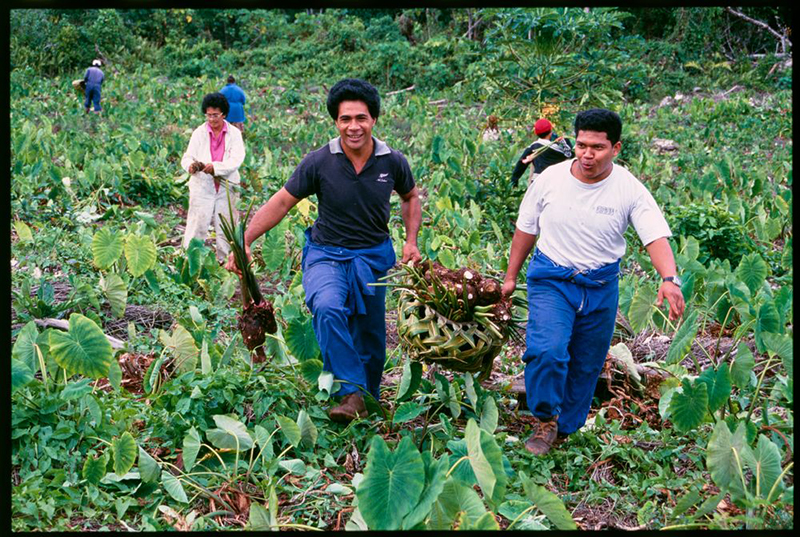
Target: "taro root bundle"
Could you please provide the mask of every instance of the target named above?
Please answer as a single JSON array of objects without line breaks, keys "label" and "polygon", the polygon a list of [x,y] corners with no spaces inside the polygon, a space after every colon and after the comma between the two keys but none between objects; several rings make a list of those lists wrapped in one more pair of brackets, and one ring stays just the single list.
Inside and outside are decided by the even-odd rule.
[{"label": "taro root bundle", "polygon": [[[251,204],[244,219],[234,226],[230,223],[234,220],[228,191],[228,198],[230,213],[230,221],[221,216],[221,226],[241,273],[240,281],[243,306],[243,311],[238,317],[238,327],[243,337],[243,341],[248,349],[257,352],[253,362],[263,362],[266,358],[263,348],[267,333],[274,334],[277,330],[277,324],[272,303],[264,298],[261,292],[257,281],[250,267],[252,261],[248,262],[244,246],[244,237],[246,224],[252,208]],[[228,186],[225,180],[226,191]]]},{"label": "taro root bundle", "polygon": [[468,268],[450,270],[438,263],[428,260],[416,266],[403,264],[404,282],[390,285],[401,290],[398,302],[397,328],[401,346],[416,360],[439,364],[446,369],[463,372],[481,372],[480,379],[486,378],[491,372],[493,360],[509,338],[520,339],[516,324],[526,319],[513,316],[513,305],[525,305],[525,301],[515,297],[511,299],[502,297],[500,281]]}]

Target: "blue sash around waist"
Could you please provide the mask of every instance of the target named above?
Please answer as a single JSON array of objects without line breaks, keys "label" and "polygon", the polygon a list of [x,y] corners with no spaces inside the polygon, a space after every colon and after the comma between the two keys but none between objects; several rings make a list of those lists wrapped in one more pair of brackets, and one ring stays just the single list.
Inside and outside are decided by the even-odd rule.
[{"label": "blue sash around waist", "polygon": [[527,272],[527,278],[535,280],[548,279],[566,280],[587,287],[600,287],[606,284],[618,280],[619,274],[620,260],[602,266],[596,269],[582,270],[572,267],[566,267],[557,264],[536,247]]},{"label": "blue sash around waist", "polygon": [[[347,277],[349,290],[347,304],[351,311],[355,311],[361,315],[366,314],[366,307],[364,301],[364,295],[375,296],[375,288],[368,285],[377,281],[373,271],[384,273],[394,266],[396,258],[391,239],[387,238],[384,242],[370,248],[356,249],[350,249],[342,247],[321,245],[311,241],[310,228],[305,230],[305,243],[303,250],[301,266],[304,271],[318,262],[333,261],[342,263]],[[313,287],[315,282],[308,281],[306,285]],[[307,294],[312,290],[306,289]]]}]

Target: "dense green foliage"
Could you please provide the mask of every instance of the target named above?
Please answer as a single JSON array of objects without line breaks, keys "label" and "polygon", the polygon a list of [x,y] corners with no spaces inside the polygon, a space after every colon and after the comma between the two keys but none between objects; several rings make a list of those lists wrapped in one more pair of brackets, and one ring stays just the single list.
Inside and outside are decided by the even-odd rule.
[{"label": "dense green foliage", "polygon": [[[598,9],[427,9],[397,10],[18,10],[11,13],[12,420],[12,526],[13,530],[381,528],[392,529],[752,528],[784,529],[793,527],[792,76],[772,54],[756,60],[743,54],[774,51],[775,42],[720,8]],[[422,192],[423,223],[418,242],[423,255],[449,267],[470,266],[485,274],[503,272],[522,190],[508,186],[513,164],[532,137],[532,120],[544,114],[568,137],[576,111],[598,104],[619,111],[625,123],[618,160],[646,184],[670,222],[688,311],[676,326],[655,305],[658,277],[632,228],[620,288],[620,310],[630,326],[611,351],[666,372],[662,383],[637,392],[635,371],[626,381],[629,397],[594,401],[590,422],[544,458],[533,458],[524,448],[530,423],[509,392],[510,377],[521,372],[519,349],[509,348],[499,358],[499,379],[491,385],[409,361],[399,348],[390,349],[380,406],[368,400],[371,416],[344,427],[330,421],[325,412],[337,383],[323,368],[303,296],[299,263],[304,230],[316,216],[315,198],[303,202],[254,247],[254,272],[280,318],[278,334],[266,340],[267,363],[254,365],[235,327],[237,279],[218,265],[212,249],[196,240],[185,252],[179,246],[189,192],[179,160],[201,116],[201,96],[220,87],[232,72],[248,95],[241,209],[261,203],[282,186],[302,157],[337,134],[324,107],[327,88],[344,75],[367,78],[384,97],[375,135],[406,154]],[[86,115],[70,84],[98,53],[106,59],[102,116]],[[771,24],[789,19],[780,8],[752,8],[745,13]],[[499,141],[482,137],[490,114],[500,117]],[[389,226],[397,247],[404,237],[397,203]],[[65,330],[35,323],[43,319],[66,321]],[[716,30],[732,38],[736,51],[714,38]],[[122,341],[111,347],[103,333]]]}]

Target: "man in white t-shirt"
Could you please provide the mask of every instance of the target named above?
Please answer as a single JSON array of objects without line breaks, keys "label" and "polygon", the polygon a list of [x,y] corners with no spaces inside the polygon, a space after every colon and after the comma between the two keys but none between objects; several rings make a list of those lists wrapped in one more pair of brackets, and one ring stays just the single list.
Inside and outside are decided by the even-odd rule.
[{"label": "man in white t-shirt", "polygon": [[525,381],[528,407],[537,421],[525,447],[537,456],[547,453],[558,435],[565,436],[579,429],[585,422],[597,382],[609,348],[617,313],[619,264],[626,247],[624,232],[632,224],[663,281],[657,294],[657,307],[667,298],[670,320],[677,320],[683,313],[685,305],[672,251],[667,239],[672,234],[651,193],[628,171],[612,162],[620,150],[621,119],[618,114],[602,108],[580,112],[575,119],[576,158],[548,167],[528,189],[521,203],[503,287],[506,297],[514,291],[518,273],[536,243],[536,249],[527,270],[529,314],[526,332]]}]

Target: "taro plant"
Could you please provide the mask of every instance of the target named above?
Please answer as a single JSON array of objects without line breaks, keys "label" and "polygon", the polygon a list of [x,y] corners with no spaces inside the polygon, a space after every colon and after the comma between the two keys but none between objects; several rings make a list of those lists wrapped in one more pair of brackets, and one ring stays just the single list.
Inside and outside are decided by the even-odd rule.
[{"label": "taro plant", "polygon": [[[438,460],[428,451],[420,453],[408,436],[403,436],[393,452],[380,436],[373,437],[367,456],[367,464],[363,476],[357,475],[352,482],[356,488],[355,511],[348,525],[350,529],[375,530],[421,529],[445,530],[450,529],[499,530],[496,512],[515,512],[514,524],[525,514],[538,508],[557,529],[575,529],[576,525],[558,497],[543,488],[532,483],[523,472],[520,476],[529,504],[523,509],[514,509],[517,505],[504,501],[509,481],[501,450],[491,433],[480,426],[471,417],[467,423],[463,441],[465,446],[452,458],[445,453]],[[471,486],[477,483],[483,495],[483,500]]]},{"label": "taro plant", "polygon": [[35,295],[31,296],[31,280],[27,277],[22,279],[19,290],[12,290],[13,305],[20,319],[24,321],[29,319],[60,318],[68,311],[74,308],[77,303],[75,299],[76,291],[74,287],[66,301],[56,302],[54,287],[44,275],[39,278],[39,283]]},{"label": "taro plant", "polygon": [[[740,522],[746,529],[761,529],[768,525],[776,507],[790,506],[793,502],[792,488],[785,483],[793,466],[793,461],[785,462],[784,453],[769,436],[760,433],[755,440],[744,422],[732,423],[722,420],[716,423],[707,446],[706,465],[714,483],[720,491],[704,499],[700,491],[694,487],[680,498],[671,517],[672,523],[663,529],[682,529],[703,527],[721,529],[733,527]],[[744,509],[744,514],[732,517],[728,520],[723,516],[710,516],[727,494],[736,505]]]},{"label": "taro plant", "polygon": [[151,285],[157,287],[157,278],[152,269],[156,263],[157,249],[155,244],[150,236],[132,231],[123,237],[106,225],[99,229],[92,238],[92,251],[95,265],[104,272],[100,279],[100,288],[107,299],[113,314],[117,317],[122,317],[126,308],[129,283],[122,278],[124,269],[134,278],[144,276]]},{"label": "taro plant", "polygon": [[15,391],[33,381],[37,372],[42,371],[42,381],[47,389],[50,374],[54,379],[63,379],[63,385],[67,385],[69,377],[76,375],[96,379],[107,377],[118,388],[121,375],[119,365],[114,359],[114,351],[106,336],[95,322],[87,317],[78,313],[74,313],[70,316],[67,332],[48,328],[41,335],[32,320],[20,332],[12,350],[12,389]]}]

